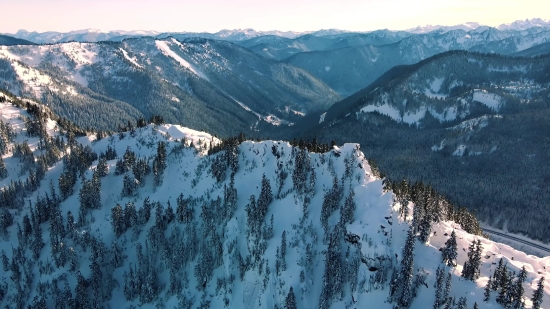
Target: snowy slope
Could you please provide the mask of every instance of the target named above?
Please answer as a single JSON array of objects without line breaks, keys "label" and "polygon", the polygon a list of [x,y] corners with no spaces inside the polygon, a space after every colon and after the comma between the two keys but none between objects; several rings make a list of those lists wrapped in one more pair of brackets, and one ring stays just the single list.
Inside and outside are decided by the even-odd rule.
[{"label": "snowy slope", "polygon": [[[116,160],[107,161],[108,175],[100,179],[100,208],[87,211],[86,219],[79,219],[79,192],[84,184],[80,180],[75,184],[74,193],[58,205],[63,225],[67,225],[67,215],[70,210],[78,221],[75,230],[64,234],[61,241],[69,250],[70,260],[58,268],[52,264],[51,222],[41,223],[43,246],[36,263],[32,259],[32,243],[22,244],[18,240],[16,223],[7,228],[9,235],[2,238],[0,248],[11,262],[18,246],[22,246],[24,256],[33,263],[19,266],[23,273],[32,275],[20,305],[37,304],[43,299],[48,307],[54,307],[58,295],[67,288],[73,291],[70,298],[60,297],[58,301],[66,303],[71,301],[122,307],[133,306],[150,308],[161,305],[171,308],[179,305],[192,308],[270,308],[283,306],[290,289],[294,291],[297,308],[318,308],[327,297],[329,308],[369,307],[392,308],[393,304],[387,303],[390,269],[398,267],[411,217],[405,220],[399,214],[400,204],[393,204],[394,194],[384,191],[382,181],[374,176],[358,145],[347,144],[323,154],[301,151],[285,142],[269,141],[259,142],[245,141],[236,148],[206,156],[206,150],[220,142],[206,133],[171,125],[156,126],[150,125],[124,134],[119,134],[96,141],[93,135],[76,139],[97,153],[105,153],[111,146],[121,159],[128,148],[150,164],[155,160],[158,142],[166,143],[166,164],[161,185],[154,186],[153,175],[146,176],[144,186],[139,186],[135,195],[122,197],[124,176],[115,174]],[[411,308],[427,308],[433,305],[435,272],[441,260],[440,249],[453,229],[457,232],[458,250],[457,268],[446,268],[452,275],[452,297],[467,297],[469,306],[476,302],[485,308],[497,308],[495,291],[488,303],[483,303],[483,286],[500,258],[508,262],[509,269],[516,271],[524,265],[528,273],[524,287],[529,298],[540,275],[549,277],[550,259],[530,256],[504,245],[465,232],[456,223],[443,221],[434,225],[431,236],[425,245],[416,241],[414,270],[427,275],[426,286],[421,286]],[[133,203],[140,212],[147,197],[153,204],[151,218],[146,222],[135,224],[117,237],[113,230],[113,207]],[[484,247],[480,278],[475,282],[461,280],[460,274],[466,258],[465,250],[473,239],[480,239]],[[32,202],[51,193],[49,184],[51,180],[59,196],[58,179],[66,163],[60,162],[48,170],[38,190],[26,198]],[[13,283],[14,270],[10,268],[1,273],[0,280],[6,283],[7,293],[0,305],[17,304],[17,288]],[[168,221],[168,204],[176,213],[180,193],[193,208],[190,221],[175,219]],[[131,268],[136,273],[147,273],[147,280],[136,290],[137,296],[125,298],[131,289],[125,281]],[[327,213],[323,205],[336,182],[343,195],[336,202],[336,208]],[[20,209],[8,209],[15,221],[23,226],[24,216],[30,214],[28,204]],[[344,283],[332,293],[325,284],[338,278]],[[92,179],[92,170],[99,164],[96,159],[84,173],[84,179]],[[353,205],[350,221],[343,222],[345,205]],[[10,116],[4,119],[16,119],[14,110],[4,103],[0,103]],[[340,267],[327,269],[324,261],[330,258]],[[546,287],[543,307],[550,302],[550,290]],[[274,197],[270,203],[264,203],[268,191]],[[169,293],[171,284],[176,284],[177,294]],[[101,285],[97,286],[97,268],[99,264]],[[284,255],[276,254],[282,247],[286,248]],[[224,172],[218,180],[213,176],[220,171]],[[262,191],[266,182],[270,184],[269,190]],[[111,246],[116,242],[121,255]],[[256,206],[249,206],[252,195]],[[254,230],[258,223],[263,232]],[[163,217],[156,218],[157,208]],[[236,159],[237,166],[227,164]],[[264,214],[260,205],[267,205]],[[5,159],[7,166],[15,163]],[[411,203],[409,213],[415,211]],[[352,204],[343,201],[351,198]],[[234,186],[236,196],[231,193]]]}]

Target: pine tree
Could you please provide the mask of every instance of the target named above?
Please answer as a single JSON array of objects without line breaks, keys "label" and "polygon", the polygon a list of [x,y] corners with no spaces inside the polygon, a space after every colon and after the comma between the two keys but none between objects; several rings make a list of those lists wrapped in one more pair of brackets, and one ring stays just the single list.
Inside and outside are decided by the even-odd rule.
[{"label": "pine tree", "polygon": [[452,267],[456,266],[457,250],[456,232],[453,230],[449,239],[446,241],[444,249],[442,251],[442,261],[447,265]]},{"label": "pine tree", "polygon": [[494,292],[502,286],[501,281],[502,275],[506,268],[506,267],[503,263],[503,259],[501,258],[497,267],[494,272],[493,277],[492,285],[491,287]]},{"label": "pine tree", "polygon": [[415,236],[412,225],[409,229],[405,245],[403,251],[403,258],[401,262],[401,269],[400,280],[401,284],[400,288],[401,294],[398,300],[398,305],[406,308],[410,306],[413,298],[414,259]]},{"label": "pine tree", "polygon": [[449,297],[452,287],[452,276],[450,272],[447,276],[445,284],[445,287],[443,295],[443,302],[445,302],[449,303],[450,301],[450,297]]},{"label": "pine tree", "polygon": [[490,298],[490,294],[492,285],[491,276],[490,276],[487,283],[485,288],[484,291],[484,301],[487,302]]},{"label": "pine tree", "polygon": [[478,306],[477,302],[475,302],[474,305],[473,309],[479,309],[479,304]]},{"label": "pine tree", "polygon": [[483,248],[480,239],[471,243],[469,247],[468,255],[468,259],[465,263],[462,272],[462,277],[468,280],[475,281],[479,278],[480,273],[481,255]]},{"label": "pine tree", "polygon": [[497,302],[498,303],[505,307],[509,307],[511,305],[508,303],[509,295],[509,287],[508,283],[509,279],[509,276],[507,271],[505,271],[501,273],[500,282],[504,282],[504,284],[501,284],[500,287],[501,289],[498,296],[496,300]]},{"label": "pine tree", "polygon": [[99,177],[105,177],[108,173],[107,159],[105,157],[101,157],[98,162],[97,169],[96,168]]},{"label": "pine tree", "polygon": [[459,300],[459,301],[457,305],[457,309],[467,309],[467,301],[466,297],[461,297]]},{"label": "pine tree", "polygon": [[541,277],[537,285],[537,289],[535,290],[531,299],[531,300],[533,304],[532,308],[534,309],[538,309],[542,308],[540,307],[543,301],[544,291],[544,282],[545,278]]},{"label": "pine tree", "polygon": [[434,285],[435,291],[435,296],[434,309],[436,309],[440,307],[444,302],[442,298],[445,275],[444,270],[440,267],[439,266],[436,272],[436,280]]},{"label": "pine tree", "polygon": [[297,306],[295,297],[292,286],[290,289],[287,295],[285,302],[285,309],[297,309]]},{"label": "pine tree", "polygon": [[514,286],[512,300],[513,298],[512,306],[514,309],[518,309],[522,308],[522,306],[524,291],[523,283],[524,283],[527,277],[527,273],[525,267],[526,266],[523,266],[516,278],[515,283],[514,281]]}]

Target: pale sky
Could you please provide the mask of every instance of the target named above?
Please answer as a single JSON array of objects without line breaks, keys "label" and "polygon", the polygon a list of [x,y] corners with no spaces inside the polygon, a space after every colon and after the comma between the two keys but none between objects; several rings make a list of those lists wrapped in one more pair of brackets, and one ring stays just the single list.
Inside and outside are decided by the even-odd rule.
[{"label": "pale sky", "polygon": [[406,29],[422,25],[453,25],[472,21],[491,26],[507,23],[520,19],[535,18],[550,19],[550,0],[466,0],[460,1],[436,0],[269,0],[114,0],[0,0],[0,33],[14,33],[20,29],[42,32],[47,31],[67,31],[91,28],[103,30],[139,30],[207,32],[214,32],[224,29],[237,29],[252,28],[256,30],[308,31],[331,28],[358,31],[364,31],[388,28],[394,30]]}]

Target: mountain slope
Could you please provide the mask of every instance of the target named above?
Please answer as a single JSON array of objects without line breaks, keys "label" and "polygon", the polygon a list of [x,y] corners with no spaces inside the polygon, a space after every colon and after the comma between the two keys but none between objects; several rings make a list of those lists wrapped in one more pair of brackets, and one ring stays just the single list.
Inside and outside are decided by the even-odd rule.
[{"label": "mountain slope", "polygon": [[[266,121],[276,124],[288,124],[299,118],[292,110],[298,113],[306,113],[324,109],[340,98],[334,91],[307,72],[287,64],[270,61],[232,43],[199,39],[180,42],[174,39],[155,40],[148,37],[120,42],[86,43],[69,43],[29,47],[1,47],[0,54],[6,73],[3,77],[4,88],[21,95],[37,98],[52,106],[57,113],[70,119],[82,126],[100,129],[113,129],[126,122],[115,119],[109,124],[88,119],[86,114],[95,114],[99,107],[97,100],[106,103],[115,102],[125,111],[121,113],[122,118],[136,119],[140,117],[149,118],[154,115],[161,115],[167,122],[182,123],[199,130],[208,130],[219,135],[227,135],[248,132],[260,121]],[[78,110],[75,106],[83,103],[95,111]]]},{"label": "mountain slope", "polygon": [[340,33],[320,35],[316,33],[306,34],[293,39],[270,36],[261,36],[237,43],[268,59],[282,60],[298,53],[305,52],[333,50],[348,47],[368,45],[383,45],[393,43],[410,36],[410,33],[398,31],[380,30],[366,33]]},{"label": "mountain slope", "polygon": [[391,70],[378,81],[355,95],[332,106],[321,118],[310,115],[309,122],[313,127],[305,137],[316,137],[321,141],[358,142],[366,146],[365,155],[374,158],[391,179],[405,178],[427,182],[450,197],[452,201],[476,211],[481,219],[491,225],[528,235],[533,238],[549,241],[550,232],[544,223],[550,216],[544,201],[550,198],[548,187],[550,171],[544,162],[550,159],[547,151],[550,145],[546,132],[550,129],[548,120],[550,109],[548,102],[550,57],[545,56],[533,59],[508,57],[456,51],[438,55],[411,66],[402,66]]},{"label": "mountain slope", "polygon": [[[451,302],[464,296],[467,303],[497,307],[494,291],[487,303],[483,303],[483,287],[501,258],[507,271],[517,271],[525,265],[525,297],[530,298],[540,276],[548,276],[549,259],[530,256],[506,246],[465,232],[460,225],[450,221],[431,223],[428,243],[420,243],[412,233],[406,241],[412,217],[400,215],[405,208],[419,220],[418,208],[411,203],[404,207],[391,201],[397,196],[384,190],[382,181],[374,175],[357,144],[347,144],[325,153],[311,153],[282,142],[223,141],[223,151],[206,156],[205,150],[221,142],[207,134],[172,125],[150,126],[96,141],[93,136],[80,137],[63,146],[71,148],[64,159],[46,171],[35,192],[27,190],[23,204],[10,208],[3,205],[0,247],[3,263],[1,305],[11,304],[16,308],[54,307],[133,306],[152,308],[158,306],[263,308],[267,307],[326,308],[373,305],[379,308],[392,308],[390,286],[400,294],[408,288],[416,294],[407,301],[411,308],[428,308],[434,303],[437,267],[441,267],[450,283],[444,300]],[[483,247],[477,283],[459,278],[468,255],[464,249],[476,238]],[[457,267],[438,265],[442,255],[439,251],[453,230],[456,234]],[[397,285],[389,278],[408,272],[408,258],[416,283]],[[8,125],[16,125],[20,111],[2,101],[0,108],[9,111]],[[66,186],[71,173],[82,174],[83,181]],[[17,159],[9,152],[4,155],[11,172]],[[542,289],[543,302],[548,303],[550,289]],[[152,164],[154,175],[139,173]],[[444,206],[441,215],[448,216],[449,207]],[[91,158],[92,153],[100,153],[100,158]]]},{"label": "mountain slope", "polygon": [[313,52],[304,52],[298,53],[284,60],[284,61],[309,71],[334,89],[345,95],[350,95],[358,91],[374,81],[393,66],[415,63],[437,54],[451,50],[467,50],[509,54],[546,42],[548,34],[547,29],[538,27],[525,30],[500,30],[493,28],[479,28],[468,31],[457,29],[442,32],[438,31],[411,35],[395,43],[381,46],[372,45],[356,46],[333,50],[324,50]]},{"label": "mountain slope", "polygon": [[8,46],[15,45],[36,45],[33,42],[5,35],[0,34],[0,45]]}]

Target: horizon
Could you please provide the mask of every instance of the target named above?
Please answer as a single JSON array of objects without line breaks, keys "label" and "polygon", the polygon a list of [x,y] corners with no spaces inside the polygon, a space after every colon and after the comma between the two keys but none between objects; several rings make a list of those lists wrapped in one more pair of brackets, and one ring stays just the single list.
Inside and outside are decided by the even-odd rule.
[{"label": "horizon", "polygon": [[466,0],[459,3],[430,0],[421,0],[414,2],[403,0],[390,0],[386,1],[374,0],[361,1],[357,0],[341,0],[337,2],[326,0],[302,0],[298,1],[282,0],[275,3],[266,3],[258,4],[251,0],[236,0],[229,5],[219,0],[205,0],[200,3],[186,0],[174,4],[169,0],[157,0],[155,5],[151,5],[145,0],[128,1],[120,0],[113,3],[106,0],[93,1],[89,0],[8,0],[2,5],[6,12],[25,11],[25,19],[15,13],[3,17],[3,22],[0,28],[0,33],[13,34],[20,30],[32,32],[69,32],[90,29],[96,29],[103,33],[113,31],[133,31],[180,32],[199,32],[214,33],[224,30],[251,29],[258,31],[307,32],[331,29],[335,29],[352,32],[365,32],[383,29],[394,30],[404,30],[431,25],[440,26],[451,26],[473,22],[492,27],[516,21],[539,18],[547,21],[550,16],[541,16],[541,12],[550,12],[550,3],[541,3],[536,0],[519,1],[515,0],[484,0],[480,1]]},{"label": "horizon", "polygon": [[430,27],[449,27],[472,24],[478,24],[478,27],[490,27],[495,28],[499,26],[512,24],[513,22],[524,21],[541,20],[550,23],[550,19],[546,19],[538,17],[532,17],[534,18],[519,19],[494,25],[490,25],[474,21],[470,21],[452,24],[429,24],[419,25],[403,29],[380,28],[376,29],[360,30],[353,30],[337,28],[325,28],[301,31],[273,29],[261,30],[249,27],[239,28],[224,28],[214,31],[188,31],[184,30],[164,31],[153,29],[113,29],[83,28],[66,31],[48,30],[43,31],[31,30],[22,28],[14,32],[0,32],[2,34],[13,35],[19,33],[17,32],[25,31],[29,33],[46,33],[51,32],[66,33],[86,31],[102,33],[117,32],[157,32],[158,34],[165,33],[202,33],[215,34],[224,31],[239,31],[250,30],[258,32],[274,32],[289,33],[304,34],[322,31],[327,31],[331,30],[349,32],[355,32],[359,33],[364,32],[371,32],[380,30],[401,31],[413,30],[417,28]]}]

